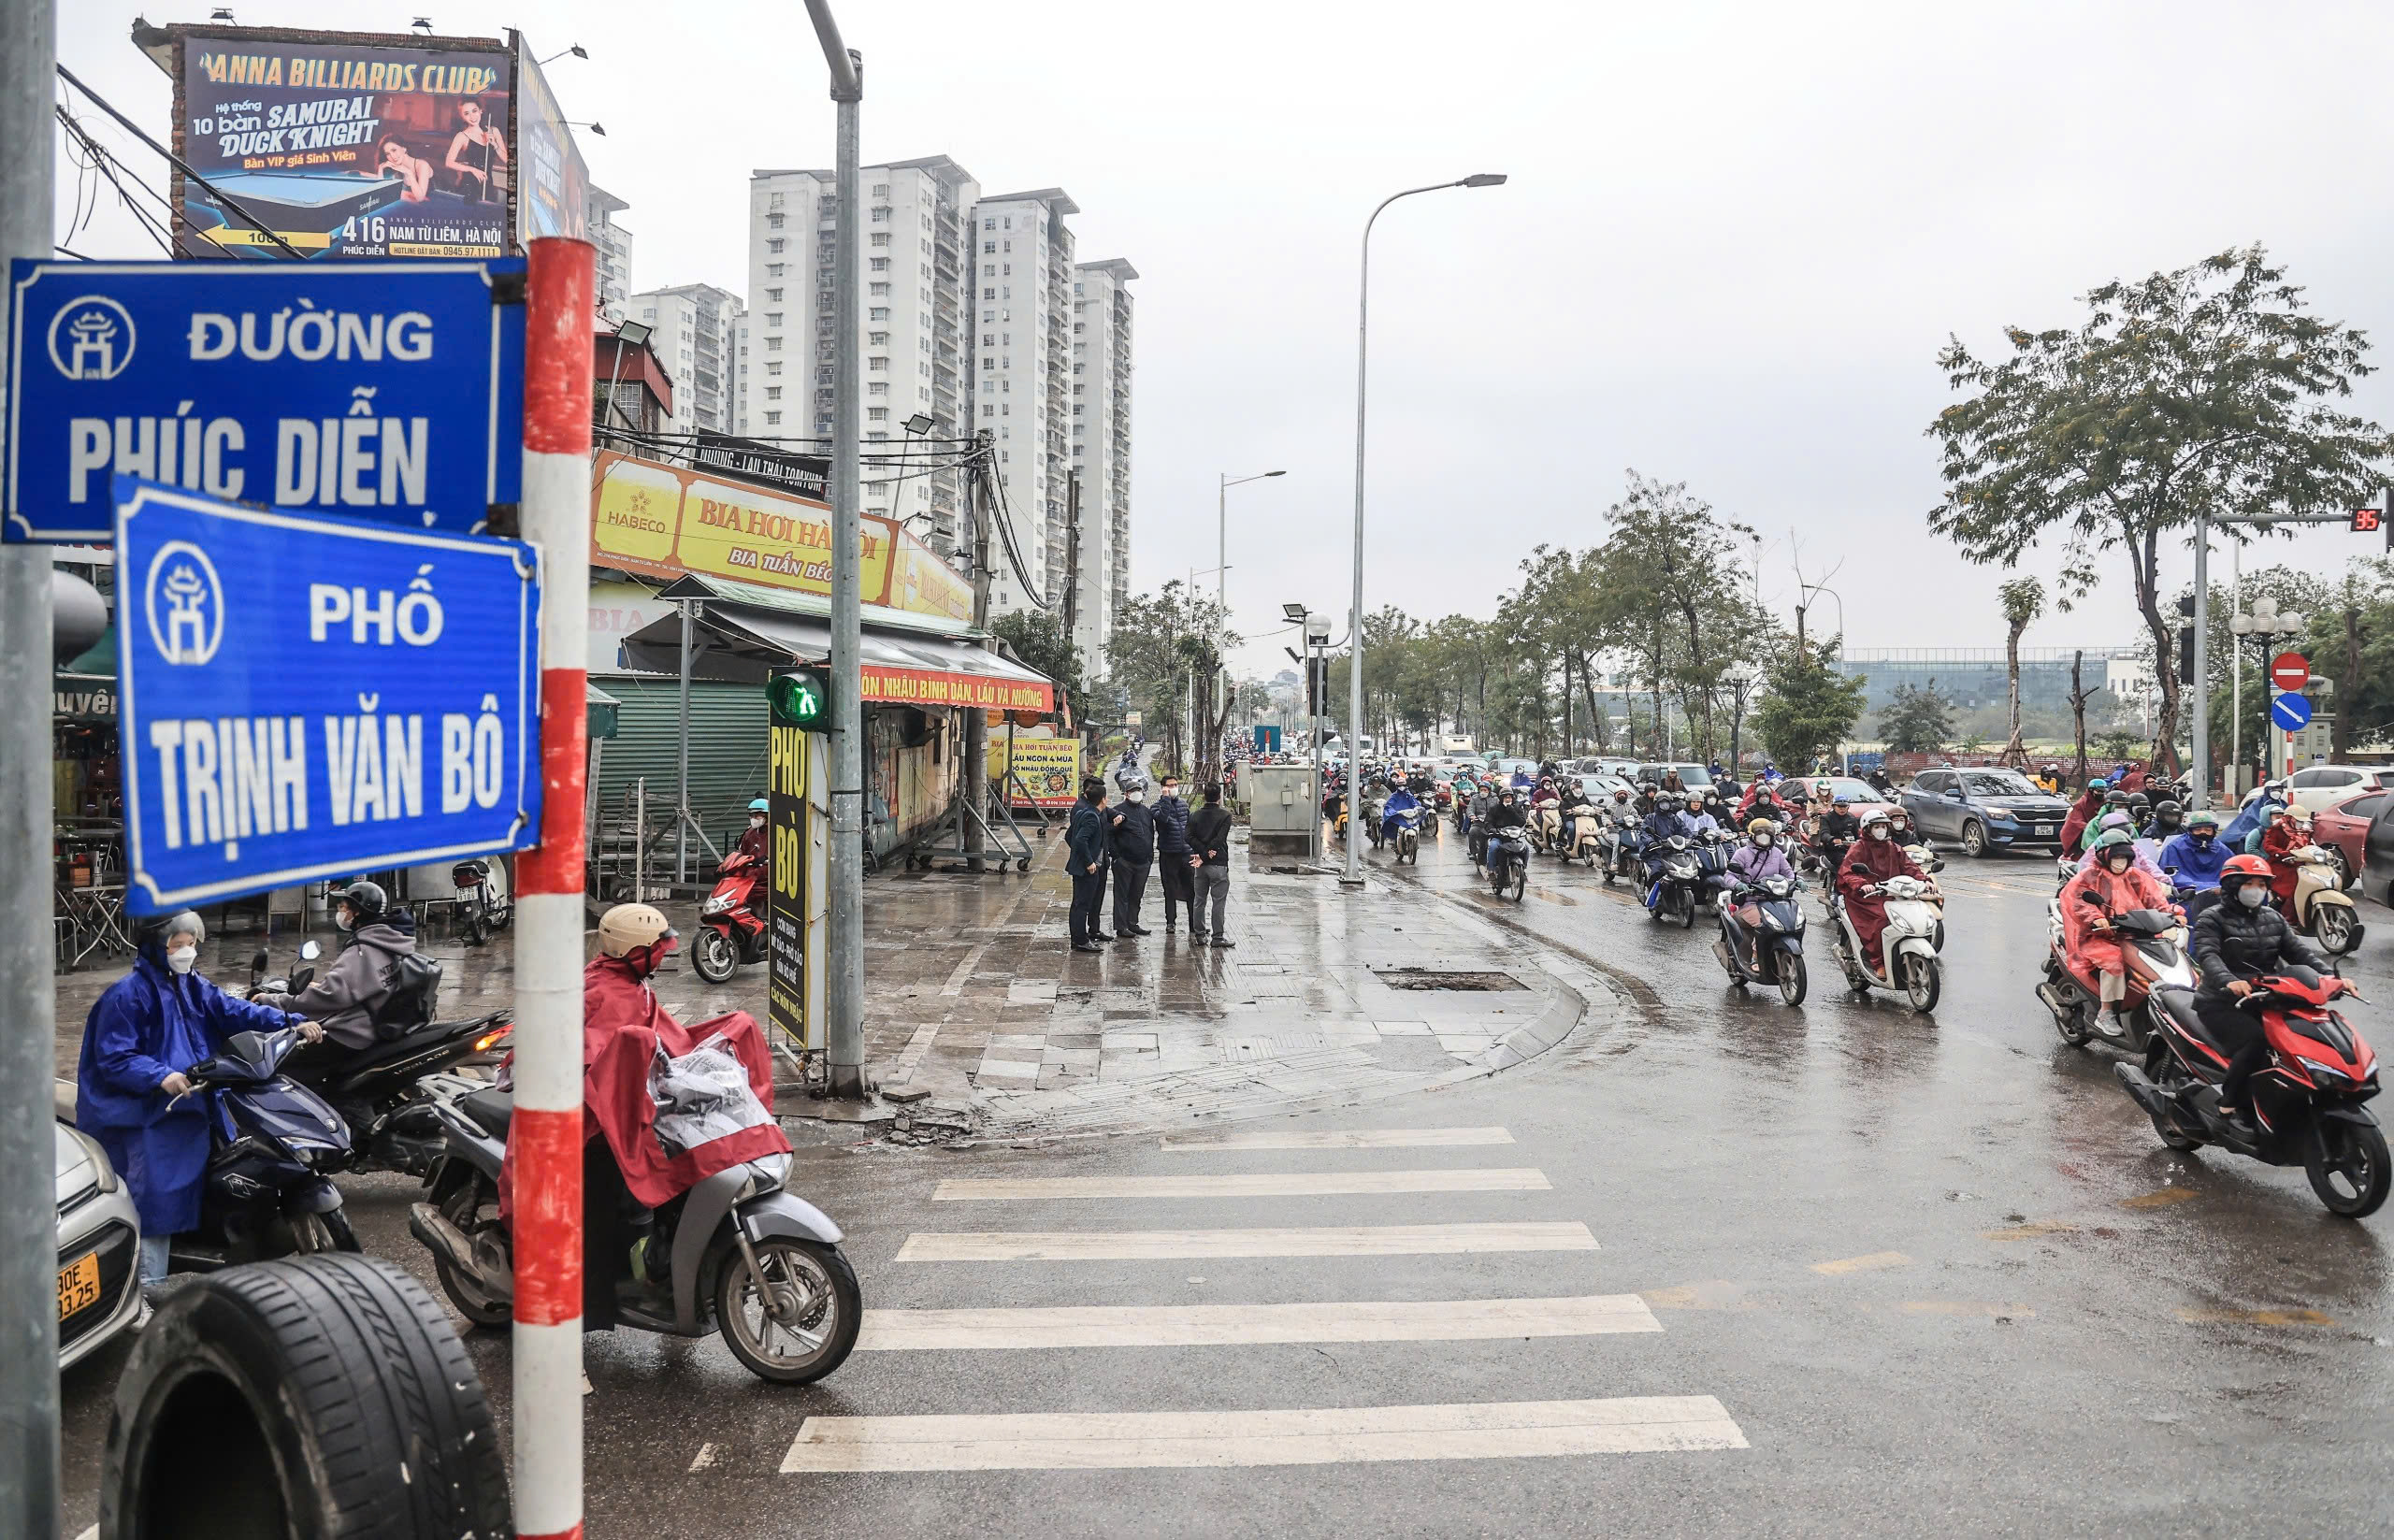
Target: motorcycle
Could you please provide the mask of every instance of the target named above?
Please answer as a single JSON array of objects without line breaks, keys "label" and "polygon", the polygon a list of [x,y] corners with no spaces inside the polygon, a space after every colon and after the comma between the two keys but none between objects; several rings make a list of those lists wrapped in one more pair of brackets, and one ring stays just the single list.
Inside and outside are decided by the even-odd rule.
[{"label": "motorcycle", "polygon": [[1560,846],[1563,836],[1563,820],[1558,802],[1544,802],[1534,805],[1530,824],[1530,833],[1534,847],[1539,855],[1552,856]]},{"label": "motorcycle", "polygon": [[[512,1031],[512,1012],[503,1010],[466,1018],[426,1021],[392,1039],[358,1050],[328,1039],[300,1047],[281,1065],[282,1073],[332,1106],[346,1125],[348,1159],[342,1169],[360,1173],[385,1170],[418,1175],[429,1171],[442,1145],[442,1134],[418,1087],[421,1078],[470,1065],[496,1063]],[[252,955],[250,996],[297,993],[311,982],[314,969],[303,965],[287,979],[265,977],[269,954],[263,949]],[[298,951],[304,964],[322,956],[318,943],[309,939]]]},{"label": "motorcycle", "polygon": [[2296,885],[2291,900],[2284,909],[2289,923],[2315,938],[2329,956],[2342,956],[2356,949],[2365,930],[2351,896],[2343,891],[2339,868],[2329,852],[2315,844],[2296,849],[2286,857],[2296,866]]},{"label": "motorcycle", "polygon": [[[668,1336],[697,1338],[714,1329],[742,1365],[761,1378],[783,1384],[810,1384],[837,1369],[854,1346],[861,1318],[861,1289],[840,1246],[844,1232],[826,1215],[785,1188],[790,1155],[762,1157],[708,1176],[656,1211],[616,1282],[637,1266],[655,1294],[618,1305],[618,1324]],[[476,1325],[499,1326],[510,1319],[512,1267],[511,1227],[498,1216],[498,1185],[512,1108],[510,1093],[457,1077],[440,1077],[433,1101],[448,1134],[447,1152],[426,1183],[431,1201],[411,1205],[409,1230],[432,1253],[441,1288],[462,1315]],[[511,1281],[502,1288],[489,1281],[502,1275]]]},{"label": "motorcycle", "polygon": [[1594,868],[1599,857],[1602,842],[1598,819],[1594,809],[1585,802],[1579,802],[1565,810],[1565,839],[1564,847],[1565,858],[1579,860],[1585,867]]},{"label": "motorcycle", "polygon": [[512,903],[493,880],[493,866],[487,858],[475,857],[457,863],[452,870],[452,882],[459,891],[458,911],[465,928],[468,945],[483,945],[495,932],[507,927],[512,917]]},{"label": "motorcycle", "polygon": [[2090,972],[2070,966],[2059,899],[2049,903],[2049,951],[2036,993],[2054,1016],[2060,1037],[2075,1047],[2099,1035],[2135,1052],[2143,1053],[2156,1029],[2156,1017],[2164,1011],[2191,1017],[2197,973],[2187,951],[2184,922],[2168,909],[2140,909],[2107,917],[2109,928],[2121,947],[2127,990],[2118,1007],[2126,1036],[2114,1038],[2099,1029],[2099,981]]},{"label": "motorcycle", "polygon": [[765,876],[761,865],[750,856],[734,850],[718,867],[718,881],[701,909],[699,928],[691,952],[693,970],[705,981],[718,985],[730,979],[739,966],[764,961],[769,949],[765,919],[749,907],[757,885]]},{"label": "motorcycle", "polygon": [[1418,807],[1392,815],[1395,826],[1392,841],[1396,861],[1402,864],[1417,864],[1421,828],[1435,816],[1426,805]]},{"label": "motorcycle", "polygon": [[301,1037],[296,1027],[270,1031],[247,1030],[231,1035],[217,1053],[185,1072],[195,1094],[212,1093],[210,1118],[211,1148],[203,1182],[200,1220],[196,1229],[173,1237],[171,1271],[198,1272],[301,1253],[360,1249],[345,1214],[341,1193],[325,1173],[349,1165],[351,1134],[340,1115],[323,1099],[280,1072]]},{"label": "motorcycle", "polygon": [[1797,898],[1802,884],[1796,878],[1772,877],[1721,893],[1715,907],[1721,930],[1714,948],[1733,985],[1741,989],[1751,983],[1776,986],[1787,1006],[1801,1005],[1809,985],[1803,945],[1807,923]]},{"label": "motorcycle", "polygon": [[1647,901],[1651,917],[1658,921],[1677,920],[1683,929],[1693,928],[1701,879],[1699,863],[1689,836],[1672,835],[1647,852],[1650,881]]},{"label": "motorcycle", "polygon": [[1496,831],[1487,842],[1485,866],[1497,897],[1505,896],[1508,887],[1515,901],[1520,902],[1524,898],[1531,850],[1530,842],[1521,829],[1509,828]]},{"label": "motorcycle", "polygon": [[1694,841],[1692,852],[1696,858],[1698,870],[1697,906],[1705,910],[1713,907],[1721,898],[1738,885],[1729,872],[1729,858],[1736,846],[1736,842],[1717,829],[1702,831]]},{"label": "motorcycle", "polygon": [[2387,1139],[2365,1101],[2379,1091],[2373,1050],[2329,1001],[2341,993],[2356,993],[2348,982],[2297,966],[2283,973],[2260,977],[2238,1005],[2259,1015],[2269,1052],[2267,1062],[2249,1082],[2254,1137],[2243,1137],[2218,1114],[2218,1086],[2232,1054],[2229,1046],[2215,1043],[2192,1013],[2166,1015],[2142,1063],[2116,1063],[2113,1071],[2170,1148],[2185,1152],[2211,1143],[2272,1165],[2302,1165],[2317,1197],[2331,1213],[2353,1219],[2373,1213],[2388,1195],[2389,1165]]},{"label": "motorcycle", "polygon": [[1609,887],[1618,879],[1635,879],[1642,870],[1646,839],[1643,829],[1635,818],[1624,814],[1606,818],[1602,838],[1603,883]]},{"label": "motorcycle", "polygon": [[1864,961],[1861,943],[1843,895],[1833,888],[1828,897],[1829,913],[1836,924],[1837,955],[1850,988],[1859,996],[1875,988],[1903,991],[1915,1013],[1932,1012],[1941,992],[1942,971],[1939,950],[1942,935],[1941,900],[1931,884],[1898,874],[1878,885],[1886,900],[1886,926],[1880,939],[1881,958]]}]

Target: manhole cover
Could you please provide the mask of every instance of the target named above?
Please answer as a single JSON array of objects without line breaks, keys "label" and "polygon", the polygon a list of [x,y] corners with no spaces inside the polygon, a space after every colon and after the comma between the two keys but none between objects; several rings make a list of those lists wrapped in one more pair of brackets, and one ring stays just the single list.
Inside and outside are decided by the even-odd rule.
[{"label": "manhole cover", "polygon": [[1484,992],[1522,990],[1527,987],[1507,974],[1500,971],[1438,971],[1408,968],[1374,970],[1377,977],[1392,989],[1422,991],[1472,991]]},{"label": "manhole cover", "polygon": [[1319,876],[1327,874],[1319,870],[1297,865],[1271,865],[1265,869],[1269,873],[1300,876]]}]

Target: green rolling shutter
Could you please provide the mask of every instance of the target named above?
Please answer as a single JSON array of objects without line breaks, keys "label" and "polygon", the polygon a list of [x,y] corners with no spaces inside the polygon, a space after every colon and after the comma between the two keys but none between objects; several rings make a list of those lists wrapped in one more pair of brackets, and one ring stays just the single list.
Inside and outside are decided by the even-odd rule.
[{"label": "green rolling shutter", "polygon": [[[726,844],[745,828],[746,802],[766,793],[770,715],[762,685],[695,679],[690,685],[690,771],[692,810],[710,836]],[[678,681],[668,676],[604,675],[603,689],[616,699],[617,734],[603,743],[598,776],[602,808],[618,809],[635,779],[645,776],[650,821],[670,829],[677,784],[679,732]]]}]

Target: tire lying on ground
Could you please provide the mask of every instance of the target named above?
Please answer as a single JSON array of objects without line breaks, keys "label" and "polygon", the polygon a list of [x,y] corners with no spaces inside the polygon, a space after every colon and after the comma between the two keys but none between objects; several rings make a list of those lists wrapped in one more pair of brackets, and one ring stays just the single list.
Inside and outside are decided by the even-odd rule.
[{"label": "tire lying on ground", "polygon": [[512,1534],[505,1465],[480,1378],[444,1312],[415,1280],[387,1260],[360,1255],[327,1254],[221,1270],[173,1291],[140,1335],[115,1390],[102,1470],[100,1533],[130,1540],[293,1535],[301,1540],[449,1540]]}]

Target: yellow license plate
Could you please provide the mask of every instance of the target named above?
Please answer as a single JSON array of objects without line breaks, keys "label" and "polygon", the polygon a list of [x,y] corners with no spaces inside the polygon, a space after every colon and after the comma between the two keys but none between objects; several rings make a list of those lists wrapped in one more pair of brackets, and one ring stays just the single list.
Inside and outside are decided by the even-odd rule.
[{"label": "yellow license plate", "polygon": [[58,1315],[62,1320],[99,1302],[102,1296],[98,1259],[95,1253],[81,1258],[57,1274]]}]

